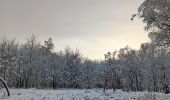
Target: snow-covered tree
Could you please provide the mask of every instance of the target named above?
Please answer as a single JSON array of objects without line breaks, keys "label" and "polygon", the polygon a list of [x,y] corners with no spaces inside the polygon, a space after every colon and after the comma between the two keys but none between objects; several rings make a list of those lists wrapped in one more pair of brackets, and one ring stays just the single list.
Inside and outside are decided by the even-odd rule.
[{"label": "snow-covered tree", "polygon": [[150,31],[149,35],[152,40],[153,41],[160,46],[162,46],[169,45],[170,43],[170,1],[168,0],[145,0],[140,6],[138,9],[138,13],[132,16],[133,17],[137,15],[141,18],[142,18],[144,23],[146,23],[145,29]]}]

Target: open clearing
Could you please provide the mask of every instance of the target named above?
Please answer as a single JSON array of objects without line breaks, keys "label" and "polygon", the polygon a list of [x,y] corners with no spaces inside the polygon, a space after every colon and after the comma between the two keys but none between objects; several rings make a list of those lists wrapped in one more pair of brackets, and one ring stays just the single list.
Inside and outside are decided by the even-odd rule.
[{"label": "open clearing", "polygon": [[48,90],[30,89],[10,89],[11,95],[10,97],[5,96],[5,94],[4,90],[1,90],[0,94],[1,96],[0,100],[170,100],[170,94],[157,93],[139,92],[124,92],[120,90],[116,90],[114,93],[112,90],[109,90],[105,93],[103,93],[101,89],[94,89],[88,90],[84,89],[78,90],[80,89],[64,89],[52,90]]}]

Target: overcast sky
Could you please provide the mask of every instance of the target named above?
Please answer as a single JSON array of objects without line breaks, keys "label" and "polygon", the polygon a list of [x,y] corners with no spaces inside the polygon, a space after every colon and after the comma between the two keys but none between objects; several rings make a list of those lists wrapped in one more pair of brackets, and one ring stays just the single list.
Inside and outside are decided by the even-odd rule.
[{"label": "overcast sky", "polygon": [[115,49],[119,49],[128,45],[133,48],[138,49],[141,43],[148,41],[147,33],[143,30],[144,24],[140,20],[130,21],[131,15],[137,12],[137,7],[141,4],[143,0],[0,0],[0,37],[5,36],[11,38],[16,37],[17,40],[24,42],[27,38],[31,36],[32,32],[36,36],[38,40],[42,42],[50,37],[53,39],[55,46],[55,51],[64,50],[65,46],[69,46],[72,48],[78,48],[84,56],[86,56],[92,59],[100,59],[104,58],[104,53],[110,51],[114,51]]}]

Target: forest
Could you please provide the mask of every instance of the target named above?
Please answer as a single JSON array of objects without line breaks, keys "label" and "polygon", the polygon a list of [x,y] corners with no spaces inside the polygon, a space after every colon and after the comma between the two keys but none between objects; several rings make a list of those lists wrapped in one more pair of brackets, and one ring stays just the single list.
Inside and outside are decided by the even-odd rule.
[{"label": "forest", "polygon": [[122,48],[118,51],[110,52],[103,54],[104,59],[103,61],[91,60],[82,56],[80,52],[76,49],[75,51],[68,47],[63,51],[54,52],[54,45],[51,38],[45,41],[44,40],[44,45],[40,44],[33,35],[33,36],[29,38],[25,44],[20,44],[14,40],[9,40],[5,39],[1,40],[0,45],[0,60],[1,68],[0,66],[1,77],[8,82],[9,87],[14,88],[54,88],[52,89],[61,88],[84,88],[88,89],[92,88],[121,89],[128,91],[142,91],[146,90],[151,91],[163,91],[165,86],[169,81],[169,63],[170,53],[167,47],[160,47],[156,46],[151,43],[146,43],[142,44],[140,50],[135,50],[128,47]]}]

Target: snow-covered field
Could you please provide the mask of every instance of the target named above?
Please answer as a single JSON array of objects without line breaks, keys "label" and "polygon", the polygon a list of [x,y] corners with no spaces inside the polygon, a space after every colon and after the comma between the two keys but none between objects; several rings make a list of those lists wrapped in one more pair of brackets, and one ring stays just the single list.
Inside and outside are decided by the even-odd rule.
[{"label": "snow-covered field", "polygon": [[111,90],[109,90],[105,93],[102,92],[102,90],[98,89],[87,90],[83,89],[82,90],[68,89],[49,90],[45,90],[31,89],[10,89],[11,95],[10,97],[4,96],[5,95],[4,91],[1,90],[0,95],[0,100],[170,100],[170,94],[155,93],[141,92],[124,92],[120,90],[118,90],[114,92]]}]

